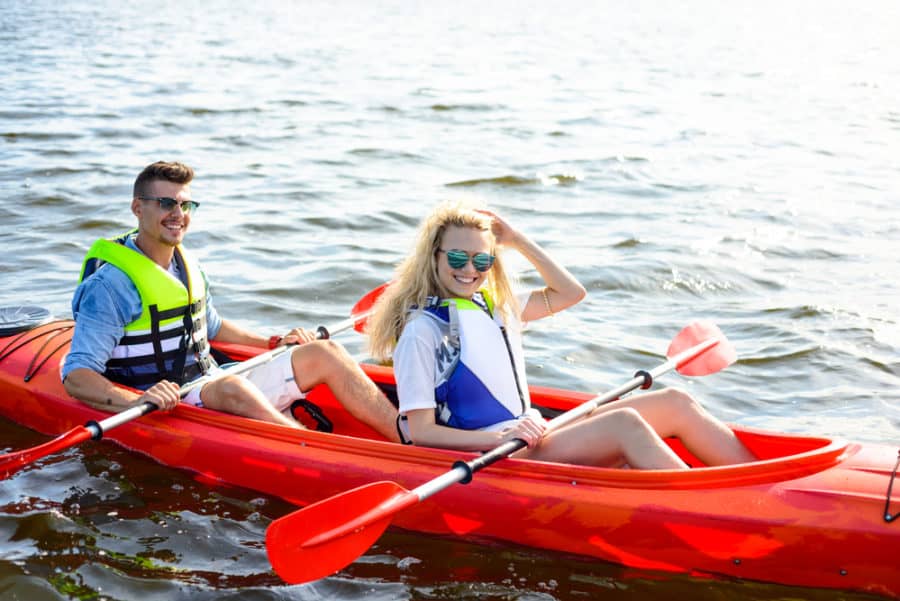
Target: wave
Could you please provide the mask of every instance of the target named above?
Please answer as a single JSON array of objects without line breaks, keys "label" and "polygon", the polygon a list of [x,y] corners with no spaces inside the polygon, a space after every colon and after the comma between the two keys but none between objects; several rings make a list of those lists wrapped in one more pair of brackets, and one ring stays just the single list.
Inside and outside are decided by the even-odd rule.
[{"label": "wave", "polygon": [[529,177],[514,175],[509,175],[486,178],[480,178],[447,183],[444,187],[470,187],[485,186],[514,187],[536,185],[545,186],[549,185],[566,186],[575,185],[584,178],[582,176],[571,174],[558,174],[544,175],[540,174],[535,176]]},{"label": "wave", "polygon": [[434,104],[429,107],[431,110],[439,112],[462,111],[473,111],[482,112],[503,109],[504,107],[498,105],[482,104],[475,103],[473,104],[449,104],[437,103],[439,104]]},{"label": "wave", "polygon": [[184,109],[185,113],[192,116],[217,115],[257,114],[263,112],[263,110],[257,107],[236,108],[226,109],[214,109],[202,107],[192,107]]},{"label": "wave", "polygon": [[348,151],[348,154],[359,156],[380,158],[387,159],[399,159],[419,162],[424,161],[424,157],[415,153],[375,147],[362,147],[360,148],[354,148]]},{"label": "wave", "polygon": [[85,135],[78,133],[72,133],[31,131],[29,132],[8,132],[0,133],[0,137],[8,141],[14,142],[19,140],[28,141],[73,140],[81,139]]},{"label": "wave", "polygon": [[89,218],[87,219],[80,219],[72,224],[73,228],[80,231],[101,231],[104,236],[109,235],[109,232],[119,232],[123,227],[121,222],[111,219]]},{"label": "wave", "polygon": [[627,249],[636,248],[641,245],[646,243],[641,240],[637,238],[630,237],[630,238],[625,239],[611,245],[612,248],[621,249]]}]

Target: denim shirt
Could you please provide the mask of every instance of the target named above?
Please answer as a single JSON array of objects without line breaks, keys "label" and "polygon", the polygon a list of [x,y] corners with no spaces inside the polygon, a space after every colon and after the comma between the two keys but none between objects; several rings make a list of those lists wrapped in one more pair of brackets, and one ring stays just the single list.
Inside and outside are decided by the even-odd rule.
[{"label": "denim shirt", "polygon": [[[124,333],[126,325],[137,319],[142,311],[141,296],[128,275],[115,266],[107,263],[77,286],[73,297],[72,310],[75,322],[74,332],[69,352],[65,359],[61,374],[63,381],[73,369],[87,368],[101,374],[105,372],[107,362]],[[211,297],[208,293],[206,301],[206,313],[208,337],[212,340],[219,331],[222,321],[213,305]],[[174,259],[169,266],[169,272],[184,281]],[[132,235],[126,241],[126,246],[140,253]],[[197,362],[192,353],[187,353],[186,366]]]}]

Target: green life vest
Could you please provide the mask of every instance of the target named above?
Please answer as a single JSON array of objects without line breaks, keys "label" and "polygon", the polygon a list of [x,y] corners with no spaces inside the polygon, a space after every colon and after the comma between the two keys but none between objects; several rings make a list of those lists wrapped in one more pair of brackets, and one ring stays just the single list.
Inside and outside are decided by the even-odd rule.
[{"label": "green life vest", "polygon": [[[180,245],[175,248],[174,259],[186,280],[185,284],[147,257],[125,245],[125,240],[135,232],[131,231],[117,238],[97,240],[88,251],[82,267],[80,281],[87,279],[104,263],[110,263],[125,273],[132,280],[140,295],[143,310],[138,318],[125,326],[125,332],[110,356],[104,375],[110,380],[141,389],[145,389],[163,379],[180,384],[208,371],[215,364],[211,357],[206,328],[206,302],[207,286],[202,273]],[[198,361],[185,369],[188,353],[193,353]]]}]

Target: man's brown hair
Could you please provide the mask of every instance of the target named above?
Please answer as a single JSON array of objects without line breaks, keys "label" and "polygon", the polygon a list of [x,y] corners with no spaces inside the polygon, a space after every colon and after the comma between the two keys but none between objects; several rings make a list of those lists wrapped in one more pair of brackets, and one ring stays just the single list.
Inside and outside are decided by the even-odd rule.
[{"label": "man's brown hair", "polygon": [[148,193],[147,188],[151,182],[160,180],[172,182],[180,184],[187,184],[191,182],[194,176],[194,172],[191,167],[179,162],[172,162],[158,161],[147,166],[138,176],[135,181],[133,191],[133,198],[139,198],[144,196]]}]

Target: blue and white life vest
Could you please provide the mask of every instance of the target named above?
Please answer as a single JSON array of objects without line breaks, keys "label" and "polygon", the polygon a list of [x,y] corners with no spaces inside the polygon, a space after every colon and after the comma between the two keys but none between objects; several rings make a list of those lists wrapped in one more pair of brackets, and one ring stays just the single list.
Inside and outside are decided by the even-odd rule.
[{"label": "blue and white life vest", "polygon": [[444,299],[432,298],[422,312],[441,322],[443,331],[449,332],[436,352],[437,379],[435,387],[436,415],[438,422],[451,427],[470,430],[486,427],[503,421],[517,418],[530,407],[521,344],[516,336],[513,344],[501,318],[493,315],[493,303],[485,292],[478,292],[471,299]]}]

